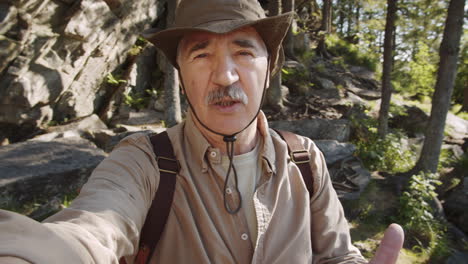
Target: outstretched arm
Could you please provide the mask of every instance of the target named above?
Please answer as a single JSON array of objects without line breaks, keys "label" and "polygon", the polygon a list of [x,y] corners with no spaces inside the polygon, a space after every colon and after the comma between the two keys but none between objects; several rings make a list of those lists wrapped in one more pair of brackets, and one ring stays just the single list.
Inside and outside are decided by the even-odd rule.
[{"label": "outstretched arm", "polygon": [[18,257],[33,263],[118,263],[119,257],[124,255],[129,256],[133,254],[138,244],[139,233],[145,219],[148,208],[159,183],[159,175],[156,171],[154,157],[151,144],[146,135],[140,134],[124,139],[116,148],[95,170],[88,181],[83,187],[79,195],[70,206],[40,223],[24,216],[6,211],[0,211],[0,256]]}]

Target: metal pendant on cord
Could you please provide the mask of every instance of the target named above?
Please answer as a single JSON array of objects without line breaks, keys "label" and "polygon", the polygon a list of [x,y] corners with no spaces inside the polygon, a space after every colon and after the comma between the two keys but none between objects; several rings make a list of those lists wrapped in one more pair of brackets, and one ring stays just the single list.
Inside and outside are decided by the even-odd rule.
[{"label": "metal pendant on cord", "polygon": [[[191,103],[187,95],[186,98],[189,105],[192,110],[194,115],[197,120],[204,128],[213,133],[218,135],[223,136],[223,141],[226,142],[226,152],[229,160],[229,164],[224,184],[223,193],[224,206],[226,210],[229,214],[235,214],[241,209],[242,205],[242,197],[238,187],[238,178],[236,170],[233,163],[234,153],[234,144],[237,139],[236,135],[240,133],[250,126],[257,117],[261,109],[264,99],[266,91],[266,87],[268,78],[270,63],[270,58],[268,55],[267,60],[267,70],[265,78],[261,101],[256,114],[254,115],[252,119],[244,128],[237,132],[230,135],[223,134],[212,129],[205,125],[199,118],[194,108]],[[235,209],[231,209],[227,202],[226,196],[226,192],[229,178],[231,170],[233,171],[235,180],[235,190],[237,193],[239,198],[239,202]],[[183,83],[183,79],[179,68],[178,72],[180,80],[180,84],[186,95],[187,93]]]}]

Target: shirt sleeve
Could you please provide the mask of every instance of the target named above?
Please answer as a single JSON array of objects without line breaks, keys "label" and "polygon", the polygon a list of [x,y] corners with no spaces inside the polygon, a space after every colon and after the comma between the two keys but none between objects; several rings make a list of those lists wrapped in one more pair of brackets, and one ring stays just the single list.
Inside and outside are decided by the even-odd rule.
[{"label": "shirt sleeve", "polygon": [[311,140],[306,138],[309,151],[311,154],[311,167],[314,179],[314,192],[310,202],[311,220],[311,231],[313,255],[313,259],[312,263],[317,264],[354,263],[367,263],[357,248],[352,245],[351,240],[348,223],[345,217],[342,206],[333,187],[323,154]]},{"label": "shirt sleeve", "polygon": [[79,195],[70,206],[40,223],[21,215],[6,211],[0,211],[0,256],[16,257],[34,263],[118,263],[120,257],[134,255],[138,244],[139,234],[156,189],[159,183],[159,176],[154,159],[152,147],[147,136],[143,134],[135,134],[121,141],[110,155],[93,172],[88,181],[83,187]]}]

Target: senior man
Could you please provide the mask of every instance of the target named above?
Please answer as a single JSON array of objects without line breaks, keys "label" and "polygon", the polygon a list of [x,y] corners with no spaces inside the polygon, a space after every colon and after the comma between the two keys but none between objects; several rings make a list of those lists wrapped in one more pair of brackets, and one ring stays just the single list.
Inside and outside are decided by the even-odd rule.
[{"label": "senior man", "polygon": [[[323,156],[310,139],[299,137],[300,144],[307,152],[308,167],[314,177],[313,184],[309,189],[298,165],[290,160],[287,143],[274,131],[269,129],[266,119],[260,108],[271,75],[280,68],[282,61],[281,43],[291,22],[291,13],[267,18],[257,0],[182,0],[177,10],[175,27],[161,31],[147,31],[144,36],[162,50],[179,71],[183,90],[191,107],[186,121],[167,130],[167,143],[172,147],[175,158],[161,158],[157,150],[168,148],[145,134],[137,134],[124,139],[96,169],[70,207],[39,223],[20,215],[4,211],[0,212],[0,263],[148,263],[367,263],[351,242],[348,225],[339,201],[333,189]],[[395,263],[404,236],[400,227],[394,224],[389,229],[372,263]],[[156,236],[141,227],[150,218],[163,222],[162,229]],[[139,247],[140,237],[146,236],[155,243],[150,247]],[[177,170],[164,169],[161,162],[177,163]],[[161,204],[168,209],[150,209],[155,204]],[[166,179],[173,179],[173,185],[167,185]],[[160,195],[167,190],[170,194]]]}]

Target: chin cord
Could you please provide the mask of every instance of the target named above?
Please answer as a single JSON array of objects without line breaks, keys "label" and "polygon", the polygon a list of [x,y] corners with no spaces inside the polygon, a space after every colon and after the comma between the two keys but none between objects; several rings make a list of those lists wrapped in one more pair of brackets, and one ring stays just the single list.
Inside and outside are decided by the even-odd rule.
[{"label": "chin cord", "polygon": [[[229,161],[229,165],[228,167],[223,189],[223,197],[225,210],[230,214],[235,214],[241,209],[242,205],[242,196],[239,190],[238,185],[238,176],[235,167],[233,163],[234,155],[234,144],[237,139],[236,135],[242,132],[254,122],[260,112],[265,96],[266,92],[266,88],[270,64],[270,59],[268,55],[267,62],[267,71],[265,79],[264,84],[261,101],[257,112],[250,122],[244,128],[237,132],[230,135],[223,134],[212,129],[205,125],[199,118],[187,95],[183,82],[182,76],[179,68],[178,72],[181,86],[186,95],[187,102],[192,110],[196,119],[204,128],[213,133],[223,137],[223,140],[226,144],[226,151]],[[235,182],[235,190],[237,193],[239,198],[239,202],[236,208],[233,211],[229,206],[226,198],[228,181],[231,173],[231,169],[233,171]]]}]

